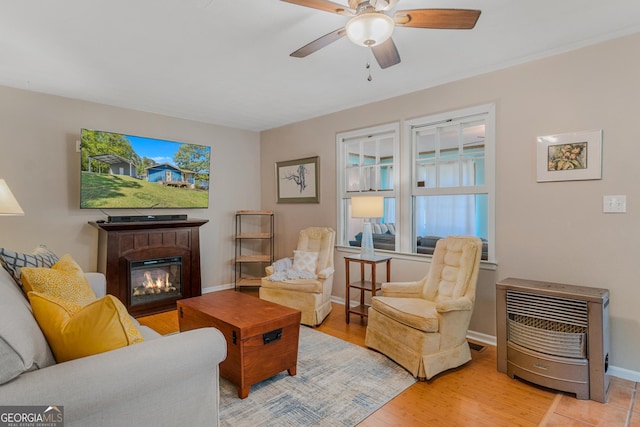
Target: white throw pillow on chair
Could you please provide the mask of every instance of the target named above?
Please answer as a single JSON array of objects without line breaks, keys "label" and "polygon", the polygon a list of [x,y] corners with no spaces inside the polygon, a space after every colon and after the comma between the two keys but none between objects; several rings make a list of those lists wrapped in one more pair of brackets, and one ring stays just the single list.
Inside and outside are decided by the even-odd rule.
[{"label": "white throw pillow on chair", "polygon": [[294,252],[293,269],[299,271],[311,273],[315,273],[317,264],[318,256],[318,252],[311,252],[296,250]]}]

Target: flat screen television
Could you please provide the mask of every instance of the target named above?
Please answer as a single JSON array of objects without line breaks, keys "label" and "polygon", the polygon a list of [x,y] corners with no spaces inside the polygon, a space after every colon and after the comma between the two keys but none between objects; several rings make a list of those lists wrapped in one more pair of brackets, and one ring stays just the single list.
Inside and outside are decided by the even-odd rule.
[{"label": "flat screen television", "polygon": [[135,136],[111,132],[81,129],[81,164],[80,207],[84,209],[126,209],[207,208],[209,201],[210,147],[201,145]]}]

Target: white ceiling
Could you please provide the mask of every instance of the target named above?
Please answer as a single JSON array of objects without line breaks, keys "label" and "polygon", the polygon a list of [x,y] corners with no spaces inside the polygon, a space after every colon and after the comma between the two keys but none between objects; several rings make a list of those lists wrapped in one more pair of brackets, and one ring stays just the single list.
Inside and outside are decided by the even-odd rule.
[{"label": "white ceiling", "polygon": [[[303,59],[288,56],[296,49],[346,24],[346,17],[275,0],[0,0],[0,85],[9,86],[249,130],[263,130],[403,94],[640,31],[640,0],[400,0],[395,10],[434,7],[479,9],[483,11],[474,30],[437,30],[396,27],[393,37],[403,62],[381,71],[368,49],[353,45],[346,37]],[[372,82],[367,80],[366,62],[371,61]],[[346,5],[348,0],[333,0]]]}]

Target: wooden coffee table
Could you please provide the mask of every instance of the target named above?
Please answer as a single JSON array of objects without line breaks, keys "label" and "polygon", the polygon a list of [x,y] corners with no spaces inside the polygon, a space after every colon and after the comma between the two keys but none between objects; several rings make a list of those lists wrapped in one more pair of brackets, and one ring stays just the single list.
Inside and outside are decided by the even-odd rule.
[{"label": "wooden coffee table", "polygon": [[232,290],[226,290],[177,301],[180,332],[205,327],[215,327],[223,333],[227,343],[227,357],[220,365],[220,375],[230,381],[238,387],[238,396],[243,399],[249,395],[251,385],[257,383],[285,370],[292,376],[296,375],[301,311],[270,302]]}]

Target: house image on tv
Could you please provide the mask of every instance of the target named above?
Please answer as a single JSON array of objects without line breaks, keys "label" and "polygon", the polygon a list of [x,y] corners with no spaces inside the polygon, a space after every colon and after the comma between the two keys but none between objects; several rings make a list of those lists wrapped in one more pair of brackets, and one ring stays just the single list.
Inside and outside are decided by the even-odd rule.
[{"label": "house image on tv", "polygon": [[148,167],[145,174],[138,174],[136,166],[129,160],[120,156],[113,154],[101,154],[88,157],[88,172],[92,173],[92,160],[94,160],[108,165],[108,174],[128,176],[167,186],[189,188],[193,189],[196,185],[196,172],[181,169],[168,163],[158,164]]},{"label": "house image on tv", "polygon": [[146,178],[148,182],[158,183],[169,186],[195,188],[195,179],[196,173],[194,172],[182,169],[167,163],[150,166],[146,170]]},{"label": "house image on tv", "polygon": [[137,178],[137,170],[134,164],[130,160],[114,154],[99,154],[101,155],[88,156],[88,172],[92,173],[92,159],[108,165],[108,173],[112,175],[122,175]]}]

